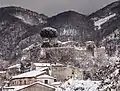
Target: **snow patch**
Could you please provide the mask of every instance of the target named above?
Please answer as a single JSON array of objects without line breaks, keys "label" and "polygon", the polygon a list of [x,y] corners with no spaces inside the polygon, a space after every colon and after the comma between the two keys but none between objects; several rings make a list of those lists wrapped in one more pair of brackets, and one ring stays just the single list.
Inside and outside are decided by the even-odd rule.
[{"label": "snow patch", "polygon": [[77,35],[77,31],[74,29],[64,29],[61,35],[73,36]]},{"label": "snow patch", "polygon": [[22,66],[20,64],[16,64],[7,68],[9,69],[16,68],[20,68]]},{"label": "snow patch", "polygon": [[115,16],[117,15],[115,13],[107,17],[103,18],[102,18],[99,20],[94,22],[94,25],[99,27],[97,28],[100,29],[101,29],[101,25],[108,21],[110,19],[114,17]]},{"label": "snow patch", "polygon": [[24,22],[31,25],[35,25],[29,20],[29,21],[25,19],[25,17],[21,15],[14,15],[16,18],[20,19]]},{"label": "snow patch", "polygon": [[36,46],[33,44],[29,46],[26,48],[22,50],[24,51],[22,52],[27,51],[33,48],[34,47]]},{"label": "snow patch", "polygon": [[41,19],[43,18],[39,18],[39,22],[42,24],[44,24],[48,22]]}]

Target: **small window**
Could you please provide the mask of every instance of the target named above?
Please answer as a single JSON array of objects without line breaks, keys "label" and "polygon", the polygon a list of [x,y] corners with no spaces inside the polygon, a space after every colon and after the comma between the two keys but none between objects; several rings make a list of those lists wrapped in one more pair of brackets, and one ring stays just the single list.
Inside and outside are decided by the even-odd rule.
[{"label": "small window", "polygon": [[24,80],[24,85],[26,85],[26,80]]},{"label": "small window", "polygon": [[57,79],[54,79],[54,82],[57,82]]},{"label": "small window", "polygon": [[45,80],[45,84],[48,84],[48,80]]},{"label": "small window", "polygon": [[11,83],[14,85],[14,82]]},{"label": "small window", "polygon": [[14,81],[15,86],[16,85],[16,81]]},{"label": "small window", "polygon": [[20,79],[20,85],[22,85],[22,81]]}]

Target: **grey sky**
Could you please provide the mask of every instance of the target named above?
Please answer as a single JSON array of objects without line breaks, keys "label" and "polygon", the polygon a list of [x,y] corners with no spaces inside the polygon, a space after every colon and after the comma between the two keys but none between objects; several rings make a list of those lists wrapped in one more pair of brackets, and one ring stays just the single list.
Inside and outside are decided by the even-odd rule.
[{"label": "grey sky", "polygon": [[14,5],[23,7],[31,10],[36,11],[39,13],[44,13],[46,15],[51,16],[56,14],[60,12],[62,12],[68,10],[74,10],[80,12],[78,13],[88,14],[92,12],[94,12],[100,8],[114,1],[115,0],[0,0],[0,5],[3,6]]}]

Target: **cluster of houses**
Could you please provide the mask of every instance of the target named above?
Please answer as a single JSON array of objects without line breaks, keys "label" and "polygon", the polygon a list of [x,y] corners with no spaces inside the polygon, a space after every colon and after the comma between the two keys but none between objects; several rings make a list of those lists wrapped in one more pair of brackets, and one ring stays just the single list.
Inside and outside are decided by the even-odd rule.
[{"label": "cluster of houses", "polygon": [[[35,63],[31,62],[30,65],[29,70],[21,72],[22,69],[21,68],[22,64],[20,63],[15,64],[8,67],[7,70],[3,71],[0,71],[0,89],[1,89],[0,91],[61,91],[63,90],[58,90],[59,87],[63,86],[63,87],[67,88],[69,85],[73,83],[74,82],[69,82],[71,78],[72,79],[76,79],[83,82],[82,85],[88,81],[86,81],[84,80],[85,72],[86,71],[82,69],[68,64],[67,65],[59,63],[60,62],[53,63],[55,62],[49,63],[51,62],[43,62]],[[73,51],[73,54],[77,57],[79,57],[85,53],[90,54],[88,55],[93,56],[95,57],[99,55],[105,55],[105,49],[106,48],[102,47],[96,49],[94,48],[95,46],[93,42],[90,41],[85,44],[87,45],[86,47],[81,49],[78,47],[74,47],[74,43],[72,42],[67,42],[63,44],[66,45],[69,50]],[[61,48],[44,48],[40,51],[42,51],[42,54],[40,55],[46,56],[44,52],[48,51],[50,50],[55,51],[55,55],[57,53],[56,50],[64,50],[64,47],[59,47]],[[94,83],[92,80],[91,83],[93,82]],[[90,82],[89,80],[88,82]],[[63,85],[64,83],[64,86]]]},{"label": "cluster of houses", "polygon": [[[29,70],[23,71],[25,70],[21,69],[22,65],[21,62],[10,66],[4,71],[0,71],[0,78],[3,78],[1,79],[0,80],[1,90],[4,91],[42,91],[58,91],[55,89],[63,85],[64,82],[66,85],[66,82],[70,79],[84,80],[85,74],[86,73],[84,69],[76,67],[75,67],[70,64],[64,65],[66,64],[62,64],[58,61],[59,62],[45,62],[46,61],[42,62],[34,63],[32,62],[30,63]],[[46,52],[50,52],[50,54],[52,50],[52,56],[58,56],[59,59],[61,54],[61,53],[65,55],[65,53],[71,54],[67,56],[69,56],[79,61],[80,61],[81,57],[87,55],[85,56],[95,57],[103,55],[105,55],[105,49],[104,47],[96,48],[96,47],[93,41],[90,41],[86,42],[86,46],[82,47],[79,46],[77,42],[72,41],[68,41],[61,44],[64,46],[58,47],[45,47],[41,48],[41,50],[40,55],[43,60],[45,59],[47,55]],[[23,60],[24,60],[29,57],[24,57]],[[67,85],[68,85],[71,83],[69,82]],[[29,49],[30,48],[26,49],[29,50]]]},{"label": "cluster of houses", "polygon": [[83,75],[82,70],[79,69],[74,67],[68,66],[62,65],[64,64],[56,63],[52,63],[54,64],[48,63],[32,63],[31,66],[30,70],[26,72],[20,73],[19,70],[20,72],[20,67],[21,65],[20,64],[16,64],[9,67],[8,66],[8,70],[3,72],[1,70],[0,74],[5,75],[3,76],[8,76],[8,81],[7,79],[3,81],[3,85],[1,87],[2,91],[40,91],[38,90],[45,91],[55,91],[55,88],[61,85],[61,83],[66,81],[71,78],[76,78],[74,77],[81,79],[83,79]]},{"label": "cluster of houses", "polygon": [[[40,91],[55,91],[57,87],[61,86],[61,84],[62,84],[70,79],[76,79],[83,80],[84,78],[85,73],[83,69],[76,67],[72,66],[68,64],[67,65],[59,63],[59,62],[53,63],[55,62],[49,63],[51,62],[45,62],[35,63],[31,62],[30,65],[29,70],[25,71],[22,70],[24,69],[21,69],[22,64],[20,63],[13,65],[8,67],[6,71],[0,71],[0,78],[4,78],[4,80],[2,79],[0,79],[2,84],[1,85],[1,90],[4,91]],[[46,53],[44,52],[48,51],[46,52],[53,50],[51,51],[55,53],[53,54],[57,54],[58,50],[62,52],[65,52],[68,50],[70,50],[71,53],[72,51],[72,55],[76,57],[79,57],[85,53],[90,54],[90,56],[96,56],[96,52],[98,51],[102,53],[99,54],[103,54],[104,50],[104,48],[103,48],[99,50],[95,50],[95,46],[93,41],[86,42],[86,47],[81,49],[79,47],[75,47],[76,42],[72,41],[67,41],[69,42],[64,42],[63,45],[67,47],[65,47],[61,47],[47,48],[42,48],[42,52],[40,56],[42,55],[42,56],[46,57]],[[60,55],[59,52],[58,55]],[[66,51],[65,50],[65,48],[66,48]]]}]

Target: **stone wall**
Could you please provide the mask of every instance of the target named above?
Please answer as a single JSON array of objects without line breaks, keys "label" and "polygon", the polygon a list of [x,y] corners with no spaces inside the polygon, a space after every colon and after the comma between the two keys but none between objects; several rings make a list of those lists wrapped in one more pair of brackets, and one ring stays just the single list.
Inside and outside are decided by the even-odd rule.
[{"label": "stone wall", "polygon": [[83,70],[76,67],[66,66],[68,67],[56,67],[52,68],[52,76],[57,77],[55,78],[59,81],[65,81],[66,79],[73,78],[77,78],[81,80],[83,79]]}]

